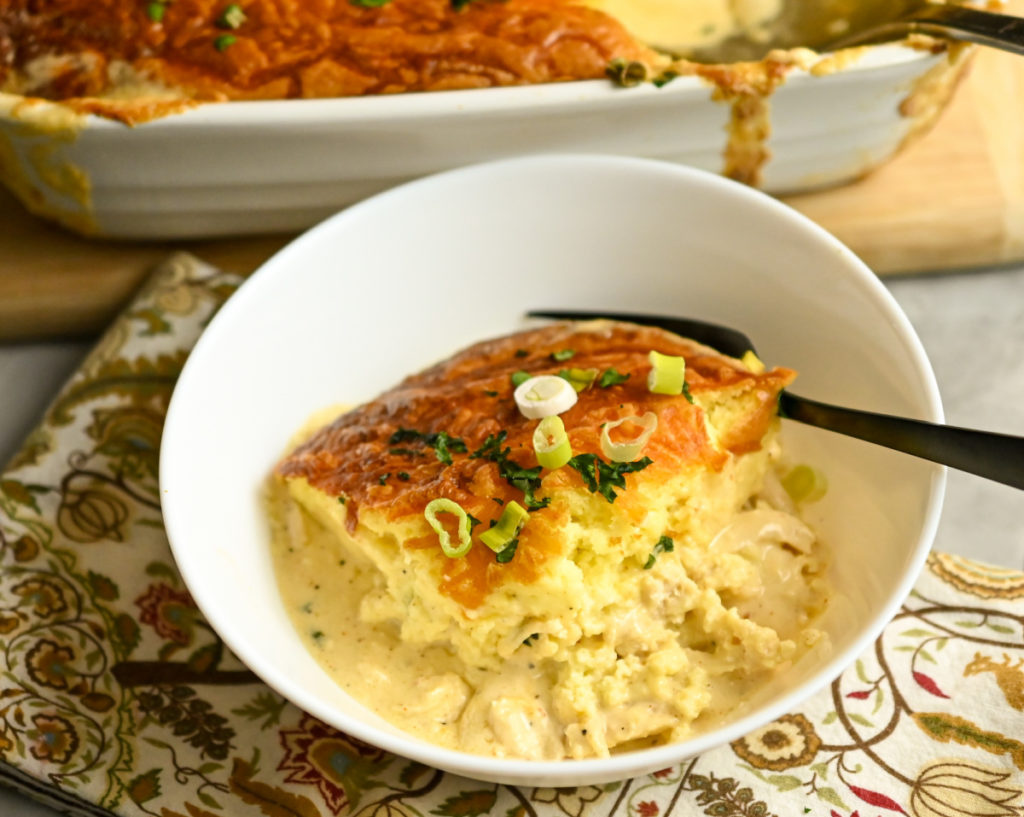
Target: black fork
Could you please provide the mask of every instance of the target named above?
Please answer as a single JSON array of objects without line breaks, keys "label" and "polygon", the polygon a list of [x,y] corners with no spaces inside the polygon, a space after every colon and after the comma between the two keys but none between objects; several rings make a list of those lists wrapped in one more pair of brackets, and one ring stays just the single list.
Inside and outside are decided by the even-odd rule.
[{"label": "black fork", "polygon": [[[836,406],[802,397],[784,390],[779,397],[780,415],[786,418],[860,439],[980,476],[1024,490],[1024,437],[968,429]],[[694,319],[638,313],[603,312],[553,309],[539,309],[528,312],[528,316],[572,320],[589,320],[601,318],[657,327],[697,341],[731,357],[740,358],[748,351],[756,351],[749,337],[736,329]]]}]

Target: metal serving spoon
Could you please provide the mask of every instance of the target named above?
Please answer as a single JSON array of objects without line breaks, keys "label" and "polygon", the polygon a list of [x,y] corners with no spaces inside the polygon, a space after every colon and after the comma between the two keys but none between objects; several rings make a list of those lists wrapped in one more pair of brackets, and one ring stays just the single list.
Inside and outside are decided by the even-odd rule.
[{"label": "metal serving spoon", "polygon": [[[857,438],[990,479],[1020,489],[1024,489],[1024,438],[1008,435],[967,429],[835,406],[801,397],[784,390],[779,396],[779,410],[782,417]],[[754,351],[754,345],[748,337],[737,330],[707,322],[684,318],[643,314],[544,309],[528,311],[527,316],[574,320],[611,319],[662,328],[711,347],[728,356],[739,358],[747,351]]]},{"label": "metal serving spoon", "polygon": [[712,63],[759,60],[774,48],[806,47],[823,52],[845,47],[901,38],[915,32],[974,42],[1024,55],[1024,19],[971,7],[928,0],[790,0],[761,37],[734,36],[708,47],[695,49],[673,48],[669,42],[658,46],[697,62]]}]

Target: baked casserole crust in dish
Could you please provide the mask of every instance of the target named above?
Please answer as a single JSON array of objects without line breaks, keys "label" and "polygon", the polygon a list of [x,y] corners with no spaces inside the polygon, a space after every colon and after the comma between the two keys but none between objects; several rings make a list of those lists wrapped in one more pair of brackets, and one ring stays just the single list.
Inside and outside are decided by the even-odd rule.
[{"label": "baked casserole crust in dish", "polygon": [[[57,100],[168,96],[201,101],[337,97],[501,86],[603,77],[613,57],[655,65],[657,54],[637,42],[613,17],[572,0],[412,0],[365,1],[337,0],[284,4],[260,0],[231,5],[220,0],[182,0],[148,3],[131,0],[57,0],[43,4],[14,0],[0,10],[0,87],[11,92]],[[77,102],[79,108],[113,114],[117,107]]]},{"label": "baked casserole crust in dish", "polygon": [[776,194],[809,190],[853,180],[882,163],[933,123],[962,75],[972,48],[919,37],[904,42],[821,54],[802,48],[772,51],[760,61],[718,65],[676,59],[648,42],[660,32],[675,46],[701,48],[736,35],[756,39],[784,5],[784,0],[483,0],[321,0],[306,3],[109,0],[8,0],[0,5],[0,179],[30,210],[78,232],[126,238],[173,238],[290,231],[308,227],[343,206],[411,178],[521,153],[584,151],[659,158],[708,169]]}]

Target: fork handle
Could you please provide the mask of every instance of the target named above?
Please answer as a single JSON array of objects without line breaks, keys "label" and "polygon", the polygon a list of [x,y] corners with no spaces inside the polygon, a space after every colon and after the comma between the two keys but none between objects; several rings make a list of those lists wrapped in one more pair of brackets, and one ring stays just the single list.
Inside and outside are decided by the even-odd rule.
[{"label": "fork handle", "polygon": [[781,416],[810,425],[844,434],[990,479],[1020,489],[1024,489],[1024,438],[1015,436],[967,429],[834,406],[805,398],[783,391],[778,399]]}]

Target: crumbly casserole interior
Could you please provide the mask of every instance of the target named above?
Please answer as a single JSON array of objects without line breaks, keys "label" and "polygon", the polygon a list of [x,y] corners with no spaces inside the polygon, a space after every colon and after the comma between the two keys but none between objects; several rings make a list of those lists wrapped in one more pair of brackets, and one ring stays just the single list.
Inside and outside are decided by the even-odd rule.
[{"label": "crumbly casserole interior", "polygon": [[[778,458],[776,397],[795,373],[745,364],[667,332],[623,323],[557,324],[474,345],[311,431],[275,468],[269,498],[274,560],[284,603],[315,658],[350,693],[394,724],[435,743],[482,755],[536,759],[583,758],[684,739],[732,712],[823,638],[814,623],[829,599],[823,548],[777,488],[773,468]],[[585,385],[573,406],[559,414],[574,456],[564,465],[540,467],[534,441],[539,420],[524,417],[513,396],[513,378],[528,375],[562,375]],[[650,390],[651,351],[686,361],[685,393],[662,394]],[[631,437],[650,414],[657,420],[635,458],[616,462],[602,437],[607,427]],[[442,538],[461,537],[450,514],[440,530],[431,520],[431,506],[442,501],[466,514],[470,546],[456,556],[446,550]],[[496,545],[486,539],[518,504],[521,526]]]}]

